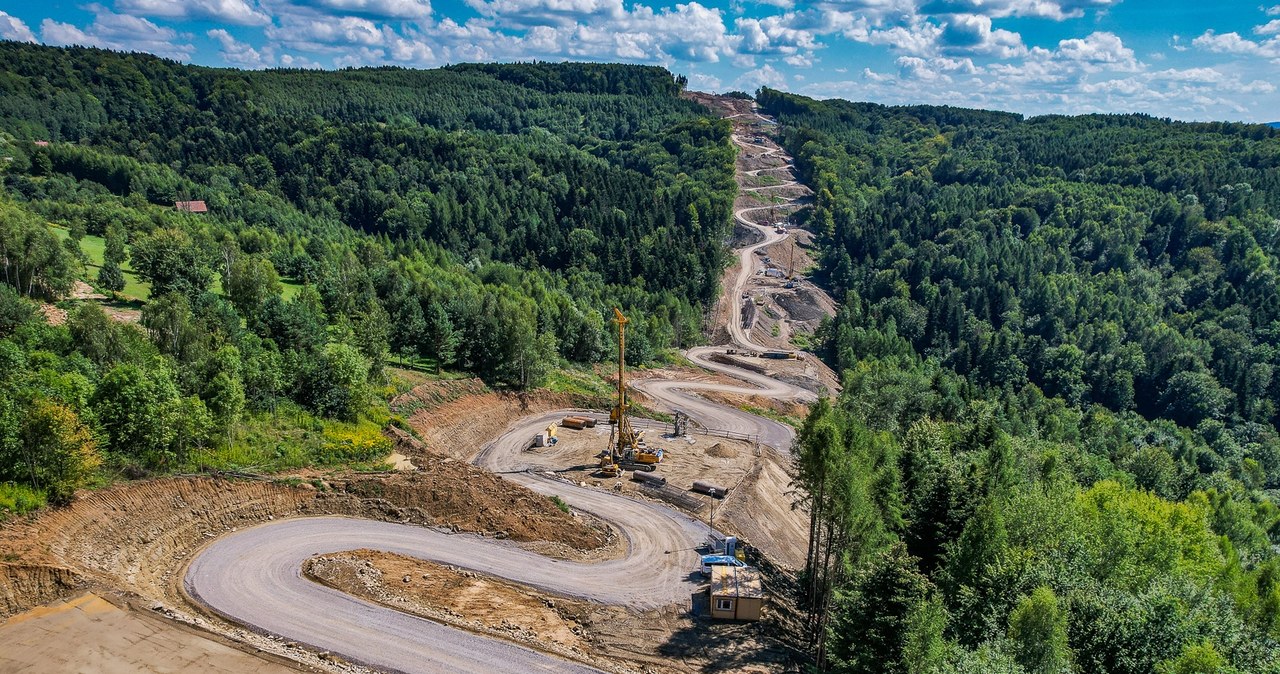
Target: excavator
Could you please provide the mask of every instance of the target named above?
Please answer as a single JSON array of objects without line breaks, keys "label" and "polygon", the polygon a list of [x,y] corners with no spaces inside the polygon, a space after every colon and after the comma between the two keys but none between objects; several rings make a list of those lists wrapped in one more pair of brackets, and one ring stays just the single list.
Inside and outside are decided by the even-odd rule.
[{"label": "excavator", "polygon": [[610,414],[612,428],[609,446],[597,456],[600,460],[598,472],[605,477],[616,477],[622,472],[622,466],[626,465],[638,470],[653,471],[663,458],[663,449],[650,449],[643,439],[643,431],[637,433],[631,425],[627,412],[628,407],[625,382],[625,326],[630,322],[616,306],[614,310],[615,315],[614,322],[618,323],[618,371],[616,400]]}]

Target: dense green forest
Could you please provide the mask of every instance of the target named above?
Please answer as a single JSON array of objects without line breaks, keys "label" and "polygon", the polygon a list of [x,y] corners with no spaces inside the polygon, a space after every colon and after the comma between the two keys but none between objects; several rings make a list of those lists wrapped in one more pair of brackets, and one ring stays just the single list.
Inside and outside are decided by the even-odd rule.
[{"label": "dense green forest", "polygon": [[757,99],[781,124],[782,140],[817,197],[806,219],[822,246],[821,277],[842,301],[838,315],[819,330],[819,351],[844,377],[839,400],[814,408],[796,445],[799,482],[815,517],[802,595],[819,664],[834,672],[1084,672],[1088,673],[1280,672],[1280,438],[1275,427],[1280,418],[1280,306],[1276,274],[1280,244],[1280,132],[1260,125],[1175,123],[1143,116],[1037,117],[939,107],[896,107],[809,99],[764,88]]},{"label": "dense green forest", "polygon": [[[378,395],[391,389],[383,368],[390,361],[475,374],[496,388],[531,389],[561,363],[593,363],[610,356],[610,306],[620,306],[634,321],[626,355],[636,364],[701,338],[704,308],[716,295],[734,191],[729,125],[679,95],[685,83],[662,68],[581,64],[474,65],[424,71],[389,69],[245,72],[188,66],[145,55],[0,42],[0,266],[0,477],[10,510],[67,497],[73,488],[112,476],[202,467],[277,467],[380,459]],[[116,301],[104,304],[114,315],[140,310],[140,325],[113,320],[97,302],[71,303],[65,325],[48,325],[33,301],[63,298],[79,278]],[[208,213],[180,212],[175,201],[206,201]]]}]

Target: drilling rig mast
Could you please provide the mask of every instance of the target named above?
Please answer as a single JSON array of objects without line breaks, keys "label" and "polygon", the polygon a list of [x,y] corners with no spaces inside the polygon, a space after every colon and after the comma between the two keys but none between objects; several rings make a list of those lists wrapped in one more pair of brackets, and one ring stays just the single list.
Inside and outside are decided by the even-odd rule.
[{"label": "drilling rig mast", "polygon": [[607,477],[616,477],[621,471],[620,464],[628,464],[642,470],[652,471],[661,460],[663,455],[663,449],[652,450],[648,448],[643,440],[643,432],[636,433],[629,421],[626,383],[625,378],[625,327],[630,321],[615,307],[615,321],[618,325],[618,358],[617,391],[614,405],[610,414],[610,420],[613,427],[608,448],[600,453],[599,473]]}]

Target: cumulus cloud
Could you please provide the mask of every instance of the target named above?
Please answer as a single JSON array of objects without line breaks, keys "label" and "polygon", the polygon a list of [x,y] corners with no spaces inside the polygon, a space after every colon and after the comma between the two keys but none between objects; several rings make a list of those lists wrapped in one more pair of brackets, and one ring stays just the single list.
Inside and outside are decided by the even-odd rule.
[{"label": "cumulus cloud", "polygon": [[1192,44],[1196,47],[1212,52],[1256,56],[1267,58],[1280,58],[1280,37],[1272,38],[1264,42],[1253,41],[1242,37],[1239,33],[1234,32],[1219,34],[1211,29],[1193,40]]},{"label": "cumulus cloud", "polygon": [[1273,35],[1280,34],[1280,19],[1276,19],[1270,21],[1266,24],[1253,28],[1253,33],[1260,35]]},{"label": "cumulus cloud", "polygon": [[92,23],[83,29],[71,24],[45,19],[41,25],[41,38],[46,44],[91,46],[122,51],[141,51],[179,60],[189,60],[195,49],[191,43],[179,43],[184,38],[171,28],[157,25],[144,18],[114,13],[98,4],[93,4],[86,7],[95,17]]},{"label": "cumulus cloud", "polygon": [[1109,32],[1094,32],[1084,38],[1061,40],[1057,52],[1060,57],[1071,61],[1093,65],[1106,64],[1113,70],[1132,70],[1137,68],[1137,62],[1133,50],[1125,46],[1119,36]]},{"label": "cumulus cloud", "polygon": [[620,20],[626,15],[621,0],[466,0],[466,4],[483,16],[499,20],[505,25],[517,27],[546,26],[567,26],[596,19]]},{"label": "cumulus cloud", "polygon": [[266,25],[272,20],[256,3],[249,0],[117,0],[114,4],[116,10],[142,16],[168,18],[196,18],[209,19],[237,25]]},{"label": "cumulus cloud", "polygon": [[252,69],[268,67],[274,63],[269,48],[265,47],[261,50],[256,49],[249,44],[239,41],[224,29],[214,29],[207,31],[206,35],[217,42],[220,46],[220,54],[224,61],[229,65]]},{"label": "cumulus cloud", "polygon": [[953,79],[952,74],[974,75],[979,71],[971,59],[932,58],[928,59],[909,56],[897,58],[896,63],[899,67],[899,78],[912,79],[934,82],[951,83]]},{"label": "cumulus cloud", "polygon": [[421,19],[431,16],[432,8],[429,0],[315,0],[315,4],[319,7],[345,13],[377,18],[398,19]]},{"label": "cumulus cloud", "polygon": [[886,28],[873,27],[865,18],[859,17],[841,34],[848,39],[867,44],[889,46],[901,52],[918,55],[931,53],[935,50],[943,28],[936,24],[918,19],[905,26],[894,26]]},{"label": "cumulus cloud", "polygon": [[803,24],[795,13],[765,17],[760,19],[748,18],[740,18],[734,23],[741,40],[740,49],[745,52],[757,54],[775,53],[779,54],[794,55],[803,50],[812,51],[820,46],[817,42],[815,32],[797,27]]},{"label": "cumulus cloud", "polygon": [[36,42],[35,35],[23,21],[0,10],[0,38],[7,40],[26,42]]},{"label": "cumulus cloud", "polygon": [[523,35],[497,37],[496,41],[509,49],[531,48],[533,53],[515,53],[516,57],[554,55],[578,58],[619,58],[624,60],[669,63],[675,60],[698,62],[718,62],[722,57],[734,54],[738,37],[729,35],[721,10],[707,7],[695,2],[657,9],[638,3],[626,11],[617,0],[475,0],[474,6],[499,29],[526,27],[538,14],[544,17],[539,26]]},{"label": "cumulus cloud", "polygon": [[1118,3],[1122,0],[933,0],[921,6],[921,13],[939,15],[956,13],[979,14],[993,18],[1016,17],[1045,18],[1060,21],[1084,16],[1086,9],[1106,9]]},{"label": "cumulus cloud", "polygon": [[767,63],[760,68],[743,73],[735,82],[735,88],[746,91],[754,91],[762,86],[774,88],[782,88],[786,86],[786,77],[779,71]]},{"label": "cumulus cloud", "polygon": [[1025,55],[1028,51],[1019,34],[1003,29],[993,29],[991,18],[983,15],[959,14],[949,18],[939,37],[939,42],[944,51],[955,53],[987,54],[1001,58],[1010,58]]},{"label": "cumulus cloud", "polygon": [[323,50],[325,46],[339,45],[376,46],[382,43],[383,33],[373,21],[364,18],[350,16],[333,18],[321,17],[286,16],[278,27],[273,27],[267,30],[267,36],[294,48],[311,51]]},{"label": "cumulus cloud", "polygon": [[717,91],[722,89],[722,81],[717,77],[703,73],[691,72],[688,76],[691,89],[700,90]]}]

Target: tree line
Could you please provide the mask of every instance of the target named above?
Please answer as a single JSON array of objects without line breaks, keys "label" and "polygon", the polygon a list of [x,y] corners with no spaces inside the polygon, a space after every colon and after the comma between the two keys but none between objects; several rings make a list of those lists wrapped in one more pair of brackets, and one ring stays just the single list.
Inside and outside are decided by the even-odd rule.
[{"label": "tree line", "polygon": [[1275,266],[1280,225],[1280,135],[1261,125],[1177,123],[1139,115],[1023,118],[1012,114],[941,107],[818,101],[763,88],[757,101],[781,122],[781,139],[817,198],[804,223],[818,235],[822,260],[817,275],[843,302],[816,335],[817,350],[843,377],[840,397],[815,407],[797,439],[796,480],[814,522],[801,599],[809,611],[808,632],[819,669],[843,672],[1268,672],[1280,661],[1280,510],[1273,491],[1280,485]]}]

